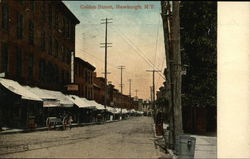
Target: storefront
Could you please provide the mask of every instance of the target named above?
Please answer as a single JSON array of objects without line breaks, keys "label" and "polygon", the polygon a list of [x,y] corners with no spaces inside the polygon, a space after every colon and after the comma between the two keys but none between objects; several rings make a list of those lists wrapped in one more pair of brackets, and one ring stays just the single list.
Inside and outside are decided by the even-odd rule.
[{"label": "storefront", "polygon": [[6,79],[0,78],[0,125],[1,127],[22,128],[34,128],[40,125],[41,124],[40,119],[42,115],[42,107],[43,103],[41,99],[37,96],[18,83],[14,81]]}]

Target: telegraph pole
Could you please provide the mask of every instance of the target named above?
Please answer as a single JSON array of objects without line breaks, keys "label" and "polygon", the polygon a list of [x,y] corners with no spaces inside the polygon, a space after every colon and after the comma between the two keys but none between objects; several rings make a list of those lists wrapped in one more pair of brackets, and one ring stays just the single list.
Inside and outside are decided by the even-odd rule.
[{"label": "telegraph pole", "polygon": [[153,114],[154,118],[155,121],[156,110],[154,109],[156,109],[155,106],[155,72],[162,72],[160,70],[156,70],[152,69],[154,70],[145,70],[148,72],[152,72],[153,78],[153,82],[152,80],[153,84],[152,88],[153,86],[152,90],[153,89],[152,91],[154,92],[152,93],[153,97],[152,105],[154,112],[154,116]]},{"label": "telegraph pole", "polygon": [[107,40],[107,25],[108,23],[112,23],[113,22],[108,22],[108,21],[113,19],[104,18],[106,19],[101,19],[102,23],[101,21],[101,24],[105,24],[105,43],[100,43],[101,45],[105,45],[100,47],[104,48],[103,47],[105,48],[105,102],[104,100],[105,113],[106,113],[107,97],[107,48],[112,46],[108,46],[108,44],[112,44],[113,43],[108,43]]},{"label": "telegraph pole", "polygon": [[129,79],[129,95],[131,98],[131,81],[133,80]]},{"label": "telegraph pole", "polygon": [[[181,98],[181,66],[180,43],[180,24],[179,9],[179,5],[180,5],[178,1],[175,1],[170,5],[169,1],[161,1],[162,11],[163,27],[164,31],[165,49],[166,50],[167,72],[166,79],[168,79],[167,83],[171,90],[170,97],[171,98],[169,103],[171,108],[170,120],[171,134],[170,142],[172,145],[174,149],[175,147],[175,141],[176,137],[177,137],[183,133],[182,126],[182,121]],[[172,5],[172,10],[171,8]]]},{"label": "telegraph pole", "polygon": [[136,91],[136,96],[135,96],[138,100],[137,94],[138,90],[136,88],[135,93]]},{"label": "telegraph pole", "polygon": [[121,89],[121,95],[123,92],[123,82],[122,77],[123,73],[122,75],[123,69],[125,69],[125,66],[121,66],[123,65],[119,66],[118,65],[118,69],[122,70],[121,71],[121,81],[120,85]]},{"label": "telegraph pole", "polygon": [[[125,66],[121,66],[123,65],[119,66],[118,65],[118,69],[122,70],[121,71],[121,85],[120,83],[121,91],[120,89],[121,92],[121,96],[123,93],[123,87],[122,74],[124,68],[125,70]],[[122,106],[121,108],[121,116],[122,114]]]}]

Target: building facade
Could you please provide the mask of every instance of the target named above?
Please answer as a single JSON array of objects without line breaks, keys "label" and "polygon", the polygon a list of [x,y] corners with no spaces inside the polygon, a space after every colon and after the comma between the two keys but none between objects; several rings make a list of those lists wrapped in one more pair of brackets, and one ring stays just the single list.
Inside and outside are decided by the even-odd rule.
[{"label": "building facade", "polygon": [[101,77],[96,77],[96,73],[95,72],[93,77],[94,79],[93,83],[94,81],[93,85],[94,89],[94,100],[98,103],[104,105],[105,99],[105,78]]},{"label": "building facade", "polygon": [[34,1],[12,0],[1,0],[0,5],[0,20],[1,24],[0,29],[0,73],[4,73],[5,77],[19,82],[19,83],[32,86],[36,86],[47,89],[59,90],[63,90],[66,84],[70,83],[71,60],[72,52],[74,57],[75,47],[75,25],[81,23],[64,4],[61,0],[53,1]]},{"label": "building facade", "polygon": [[88,98],[86,99],[93,100],[94,98],[94,91],[93,80],[94,82],[93,76],[95,68],[94,66],[87,62],[83,60],[78,57],[75,57],[74,64],[74,76],[75,81],[74,81],[78,86],[78,90],[77,95],[81,97]]}]

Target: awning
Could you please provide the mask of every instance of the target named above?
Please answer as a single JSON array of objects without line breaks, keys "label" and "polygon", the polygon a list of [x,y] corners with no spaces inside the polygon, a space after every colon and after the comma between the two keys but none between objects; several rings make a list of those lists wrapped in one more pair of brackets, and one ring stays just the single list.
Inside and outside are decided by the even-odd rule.
[{"label": "awning", "polygon": [[34,87],[24,86],[28,89],[34,93],[42,99],[43,99],[44,103],[44,107],[60,107],[58,106],[67,107],[73,107],[74,103],[69,99],[62,93],[58,91],[55,91],[43,89],[36,87]]},{"label": "awning", "polygon": [[128,113],[127,109],[122,109],[122,114],[124,114]]},{"label": "awning", "polygon": [[95,102],[94,100],[90,100],[88,101],[91,106],[95,106],[96,109],[101,110],[105,110],[104,106]]},{"label": "awning", "polygon": [[24,87],[19,84],[18,82],[11,80],[0,78],[0,81],[1,85],[2,85],[9,90],[14,93],[21,96],[22,99],[32,100],[37,101],[41,101],[43,100],[36,95]]},{"label": "awning", "polygon": [[67,95],[66,97],[70,100],[76,105],[80,108],[95,108],[95,106],[91,106],[91,104],[90,103],[86,101],[86,99],[78,97],[79,96],[73,95]]}]

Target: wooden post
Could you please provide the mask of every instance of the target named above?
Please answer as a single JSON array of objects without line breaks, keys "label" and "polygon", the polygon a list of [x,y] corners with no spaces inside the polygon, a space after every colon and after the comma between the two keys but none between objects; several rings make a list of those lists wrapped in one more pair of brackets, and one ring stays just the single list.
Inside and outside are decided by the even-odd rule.
[{"label": "wooden post", "polygon": [[181,64],[180,45],[180,26],[179,7],[179,3],[181,3],[177,1],[173,1],[173,13],[172,26],[173,40],[172,38],[173,46],[173,57],[174,63],[173,72],[174,78],[173,76],[174,82],[173,80],[174,88],[174,107],[175,131],[175,135],[176,137],[182,134],[183,133],[182,122],[182,117],[181,98]]}]

